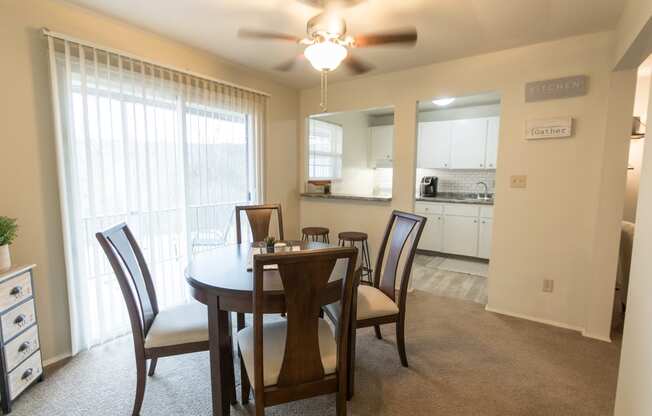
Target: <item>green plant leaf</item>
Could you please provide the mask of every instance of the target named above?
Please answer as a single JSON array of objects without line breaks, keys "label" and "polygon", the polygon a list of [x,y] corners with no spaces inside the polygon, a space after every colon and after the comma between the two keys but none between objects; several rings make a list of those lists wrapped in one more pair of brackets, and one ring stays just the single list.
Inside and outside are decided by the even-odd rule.
[{"label": "green plant leaf", "polygon": [[18,228],[17,221],[16,219],[11,218],[4,216],[0,216],[0,246],[12,244],[16,237]]}]

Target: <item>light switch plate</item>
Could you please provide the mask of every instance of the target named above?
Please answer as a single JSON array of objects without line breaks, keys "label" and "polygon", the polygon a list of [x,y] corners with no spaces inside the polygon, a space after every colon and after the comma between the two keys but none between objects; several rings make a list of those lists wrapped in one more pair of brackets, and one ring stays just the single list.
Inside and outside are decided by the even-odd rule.
[{"label": "light switch plate", "polygon": [[543,280],[543,284],[542,291],[545,292],[549,293],[553,292],[554,288],[554,280],[550,279],[545,279]]},{"label": "light switch plate", "polygon": [[511,188],[526,188],[527,186],[527,175],[512,175],[510,179],[510,184]]}]

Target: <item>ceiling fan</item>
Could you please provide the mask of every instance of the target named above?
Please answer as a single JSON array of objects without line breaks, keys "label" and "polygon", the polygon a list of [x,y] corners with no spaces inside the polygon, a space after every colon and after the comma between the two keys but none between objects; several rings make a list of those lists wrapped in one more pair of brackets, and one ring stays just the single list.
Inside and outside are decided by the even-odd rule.
[{"label": "ceiling fan", "polygon": [[[326,110],[325,100],[327,79],[327,74],[339,67],[342,62],[355,74],[364,74],[375,67],[350,55],[351,49],[388,45],[415,46],[417,39],[417,32],[415,28],[411,27],[398,30],[351,36],[347,34],[346,21],[338,14],[337,9],[327,8],[325,11],[311,18],[307,23],[307,36],[303,38],[294,35],[276,32],[247,29],[240,29],[238,33],[239,37],[244,38],[264,39],[294,42],[306,46],[302,54],[274,68],[281,71],[290,71],[299,59],[305,57],[315,69],[321,73],[322,79],[322,109]],[[310,2],[323,5],[324,1],[314,0]]]}]

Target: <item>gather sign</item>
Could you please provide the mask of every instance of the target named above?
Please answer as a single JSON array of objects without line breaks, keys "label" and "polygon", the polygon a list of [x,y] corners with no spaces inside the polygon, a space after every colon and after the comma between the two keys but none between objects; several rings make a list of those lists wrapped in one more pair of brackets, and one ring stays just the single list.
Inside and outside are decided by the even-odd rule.
[{"label": "gather sign", "polygon": [[551,118],[531,120],[526,120],[526,125],[525,138],[529,140],[537,139],[558,138],[572,137],[572,129],[573,121],[571,117],[554,117],[556,118]]}]

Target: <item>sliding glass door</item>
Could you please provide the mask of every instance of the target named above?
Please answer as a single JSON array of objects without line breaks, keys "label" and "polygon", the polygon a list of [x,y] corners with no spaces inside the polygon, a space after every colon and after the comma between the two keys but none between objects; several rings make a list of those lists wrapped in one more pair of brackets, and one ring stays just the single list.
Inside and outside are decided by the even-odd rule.
[{"label": "sliding glass door", "polygon": [[189,301],[183,271],[191,253],[235,241],[234,205],[255,202],[259,196],[260,147],[262,115],[256,99],[233,89],[129,58],[68,42],[50,43],[55,102],[60,131],[58,136],[60,180],[73,334],[73,353],[128,332],[129,324],[123,300],[113,273],[94,236],[96,232],[120,222],[126,222],[132,229],[144,253],[153,276],[160,309]]},{"label": "sliding glass door", "polygon": [[250,139],[251,131],[247,114],[224,112],[214,107],[194,105],[187,105],[184,112],[187,143],[187,156],[189,171],[187,176],[188,222],[189,239],[193,252],[199,251],[228,242],[235,242],[235,230],[234,207],[254,201],[257,197],[250,167],[254,164],[253,147]]}]

